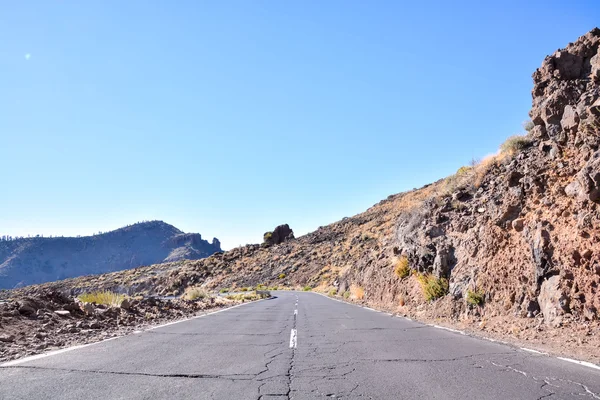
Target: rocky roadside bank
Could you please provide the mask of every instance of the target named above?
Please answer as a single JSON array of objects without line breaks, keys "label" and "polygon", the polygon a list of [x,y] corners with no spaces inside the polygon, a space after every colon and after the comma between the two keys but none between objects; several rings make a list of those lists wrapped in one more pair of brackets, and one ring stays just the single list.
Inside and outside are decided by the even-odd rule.
[{"label": "rocky roadside bank", "polygon": [[218,297],[208,297],[196,300],[171,299],[167,300],[152,298],[138,300],[132,299],[123,300],[118,306],[109,306],[81,302],[77,298],[65,295],[57,291],[41,291],[32,296],[14,298],[0,303],[0,362],[7,361],[75,345],[88,344],[113,337],[125,335],[144,328],[198,315],[203,312],[216,310],[241,303],[243,300]]}]

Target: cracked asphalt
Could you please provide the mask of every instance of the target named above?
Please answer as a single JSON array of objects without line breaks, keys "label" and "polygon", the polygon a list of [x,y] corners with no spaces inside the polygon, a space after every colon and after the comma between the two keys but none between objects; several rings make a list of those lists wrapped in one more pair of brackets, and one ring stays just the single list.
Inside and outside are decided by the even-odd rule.
[{"label": "cracked asphalt", "polygon": [[[270,400],[299,399],[560,399],[578,398],[600,399],[600,371],[495,343],[466,336],[335,301],[313,293],[273,292],[276,298],[248,304],[218,313],[35,360],[0,368],[0,399],[236,399]],[[292,328],[297,330],[297,348],[290,348]]]}]

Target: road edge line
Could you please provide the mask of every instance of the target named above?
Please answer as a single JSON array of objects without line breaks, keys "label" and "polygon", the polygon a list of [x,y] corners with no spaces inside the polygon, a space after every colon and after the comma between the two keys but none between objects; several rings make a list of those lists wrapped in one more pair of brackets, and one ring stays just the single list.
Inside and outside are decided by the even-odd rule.
[{"label": "road edge line", "polygon": [[[591,362],[556,356],[550,355],[549,353],[522,347],[501,340],[470,334],[467,332],[446,327],[427,323],[398,315],[397,317],[413,322],[418,323],[423,325],[456,333],[473,338],[480,339],[505,345],[513,348],[542,356],[576,364],[600,371],[600,366]],[[365,309],[382,313],[389,314],[383,311],[378,310],[341,300],[332,298],[327,295],[317,292],[308,292],[320,295],[330,300],[331,300]]]},{"label": "road edge line", "polygon": [[99,344],[133,335],[138,334],[182,322],[184,322],[200,318],[233,309],[244,305],[257,303],[267,299],[261,299],[255,301],[239,304],[229,307],[224,308],[219,310],[171,322],[156,326],[153,326],[146,329],[133,331],[126,334],[105,339],[95,342],[84,344],[76,345],[39,354],[28,356],[14,360],[8,361],[0,364],[0,368],[5,367],[9,367],[36,360],[64,353]]}]

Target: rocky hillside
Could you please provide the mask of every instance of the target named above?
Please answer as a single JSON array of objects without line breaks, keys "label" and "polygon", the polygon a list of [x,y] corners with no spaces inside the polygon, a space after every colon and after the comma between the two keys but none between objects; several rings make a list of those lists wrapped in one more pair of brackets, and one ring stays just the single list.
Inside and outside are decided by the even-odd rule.
[{"label": "rocky hillside", "polygon": [[[460,169],[456,174],[414,191],[394,195],[358,215],[333,223],[305,236],[276,243],[266,234],[264,244],[246,246],[200,260],[169,263],[109,274],[47,284],[47,288],[69,292],[80,292],[98,288],[147,294],[179,294],[188,286],[201,284],[209,288],[254,286],[258,284],[312,288],[346,300],[364,303],[420,319],[443,323],[504,340],[528,341],[534,347],[600,361],[600,115],[600,29],[595,29],[544,60],[542,65],[533,75],[533,103],[526,135],[508,138],[496,155]],[[12,295],[26,294],[29,288]]]},{"label": "rocky hillside", "polygon": [[161,221],[152,221],[132,225],[106,233],[87,237],[24,238],[0,241],[0,288],[11,288],[84,275],[105,273],[158,263],[187,259],[191,260],[203,258],[221,250],[219,241],[215,238],[211,243],[202,239],[200,234],[182,232],[176,228]]}]

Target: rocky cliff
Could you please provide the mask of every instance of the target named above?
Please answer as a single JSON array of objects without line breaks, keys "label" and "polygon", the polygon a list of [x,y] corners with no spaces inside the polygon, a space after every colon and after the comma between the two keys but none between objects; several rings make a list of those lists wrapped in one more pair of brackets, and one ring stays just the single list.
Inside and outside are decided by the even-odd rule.
[{"label": "rocky cliff", "polygon": [[182,232],[176,228],[161,221],[152,221],[132,225],[106,233],[87,237],[26,238],[0,241],[0,288],[11,288],[84,275],[104,273],[158,263],[188,259],[192,260],[206,257],[221,250],[219,241],[214,238],[212,243],[202,239],[200,234]]}]

